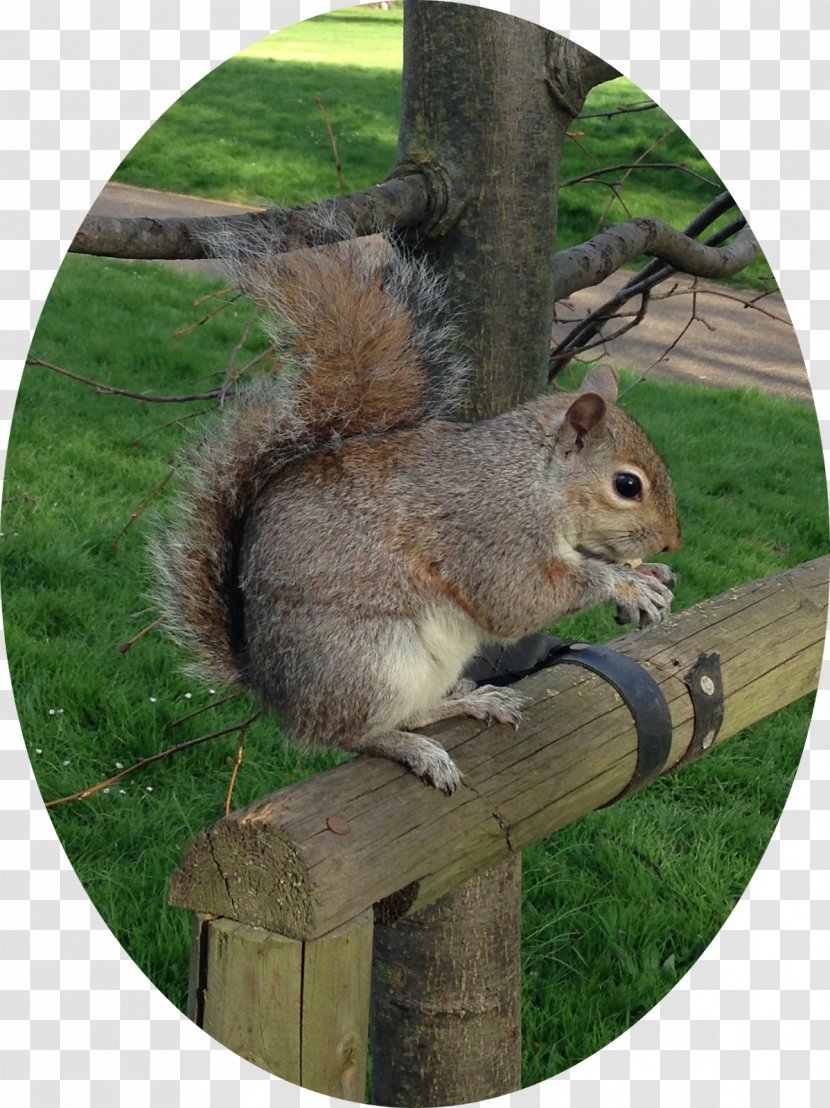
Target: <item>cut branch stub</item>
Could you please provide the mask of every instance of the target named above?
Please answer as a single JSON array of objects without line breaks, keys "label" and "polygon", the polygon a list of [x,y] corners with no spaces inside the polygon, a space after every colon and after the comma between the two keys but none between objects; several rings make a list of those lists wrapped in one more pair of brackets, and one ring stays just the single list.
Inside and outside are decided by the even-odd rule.
[{"label": "cut branch stub", "polygon": [[[301,206],[286,210],[274,208],[222,217],[162,218],[141,217],[128,219],[87,216],[70,246],[72,252],[132,259],[198,259],[206,257],[205,239],[224,227],[243,231],[260,226],[275,230],[274,249],[290,249],[337,240],[342,234],[367,235],[384,229],[394,230],[418,225],[428,215],[430,199],[428,183],[420,173],[389,180],[381,185],[324,201],[320,205]],[[327,237],[321,235],[320,208],[335,211],[339,218],[331,222],[340,230]]]},{"label": "cut branch stub", "polygon": [[[376,758],[361,758],[276,793],[218,823],[192,840],[171,882],[171,904],[253,924],[296,938],[317,938],[376,904],[388,920],[391,905],[406,913],[419,910],[470,876],[528,846],[619,795],[632,776],[637,758],[637,735],[631,713],[611,685],[570,665],[540,671],[519,684],[532,701],[518,731],[463,720],[434,728],[464,774],[464,786],[449,800],[391,762]],[[666,771],[682,760],[692,740],[694,713],[685,678],[702,654],[719,653],[725,694],[725,718],[716,744],[815,689],[821,662],[827,611],[828,556],[763,580],[746,584],[679,614],[657,629],[616,639],[614,647],[645,665],[662,689],[672,715],[673,735]]]}]

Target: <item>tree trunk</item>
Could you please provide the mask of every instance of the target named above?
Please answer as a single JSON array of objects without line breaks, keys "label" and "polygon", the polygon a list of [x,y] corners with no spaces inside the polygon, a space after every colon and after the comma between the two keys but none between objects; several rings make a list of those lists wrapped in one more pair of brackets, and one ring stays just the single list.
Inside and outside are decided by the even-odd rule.
[{"label": "tree trunk", "polygon": [[[560,162],[568,124],[592,85],[614,73],[596,58],[532,23],[471,6],[408,0],[404,15],[403,97],[397,165],[393,177],[422,172],[430,183],[431,217],[418,228],[418,247],[446,277],[451,304],[459,310],[460,339],[475,371],[463,413],[470,419],[491,417],[536,395],[546,389],[555,296],[554,265]],[[520,982],[520,861],[517,857],[463,884],[417,915],[377,931],[373,988],[373,1101],[380,1104],[415,1106],[477,1101],[521,1087]]]},{"label": "tree trunk", "polygon": [[446,276],[451,300],[460,310],[461,340],[476,373],[464,414],[469,418],[489,417],[539,394],[546,386],[555,295],[553,260],[555,252],[560,159],[568,125],[592,86],[615,75],[615,71],[579,47],[527,21],[473,6],[410,0],[405,6],[403,99],[396,175],[424,172],[432,183],[432,219],[419,229],[419,247]]},{"label": "tree trunk", "polygon": [[520,988],[520,927],[521,859],[518,855],[463,883],[419,913],[375,930],[371,1022],[373,1103],[408,1108],[470,1103],[516,1090],[521,1084]]}]

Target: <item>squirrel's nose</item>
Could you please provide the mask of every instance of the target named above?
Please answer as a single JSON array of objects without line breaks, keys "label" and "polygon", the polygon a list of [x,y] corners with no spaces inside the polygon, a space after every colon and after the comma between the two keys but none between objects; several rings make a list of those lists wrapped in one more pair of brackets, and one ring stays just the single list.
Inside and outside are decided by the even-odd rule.
[{"label": "squirrel's nose", "polygon": [[682,545],[682,537],[679,527],[663,548],[661,552],[670,553],[677,551]]}]

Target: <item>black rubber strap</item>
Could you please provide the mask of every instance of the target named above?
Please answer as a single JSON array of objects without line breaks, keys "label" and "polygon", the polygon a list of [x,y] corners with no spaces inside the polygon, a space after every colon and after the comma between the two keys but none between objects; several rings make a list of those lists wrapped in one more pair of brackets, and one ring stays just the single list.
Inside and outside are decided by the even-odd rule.
[{"label": "black rubber strap", "polygon": [[613,803],[658,777],[664,769],[671,750],[672,722],[668,704],[659,685],[645,668],[637,662],[607,646],[572,643],[566,648],[556,651],[549,661],[549,665],[563,662],[579,665],[600,675],[615,688],[631,712],[638,735],[637,761],[633,776],[623,790],[603,807]]},{"label": "black rubber strap", "polygon": [[613,803],[657,777],[663,771],[671,749],[672,725],[670,710],[660,687],[648,671],[636,661],[606,646],[584,644],[548,635],[532,635],[509,647],[494,647],[468,669],[467,675],[480,683],[507,684],[552,665],[564,663],[576,664],[600,675],[615,688],[632,713],[638,735],[638,755],[634,774],[624,789],[609,803]]}]

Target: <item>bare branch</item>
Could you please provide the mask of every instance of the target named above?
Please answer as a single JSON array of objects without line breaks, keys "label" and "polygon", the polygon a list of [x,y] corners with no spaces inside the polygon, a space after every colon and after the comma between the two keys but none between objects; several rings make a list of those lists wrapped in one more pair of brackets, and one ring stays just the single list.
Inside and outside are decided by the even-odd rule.
[{"label": "bare branch", "polygon": [[319,210],[333,209],[349,226],[349,233],[360,236],[386,229],[392,230],[416,226],[426,218],[431,208],[432,198],[427,178],[419,172],[391,179],[378,186],[324,201],[317,205],[301,206],[286,210],[273,208],[222,217],[120,218],[87,216],[69,248],[72,252],[132,259],[198,259],[207,257],[203,238],[226,226],[243,230],[262,225],[279,231],[279,237],[287,249],[319,244],[324,241],[337,241],[338,233],[333,230],[328,238],[321,237]]},{"label": "bare branch", "polygon": [[38,358],[32,357],[27,357],[26,364],[40,366],[51,370],[70,379],[75,380],[95,388],[100,394],[117,395],[150,403],[181,403],[213,399],[219,396],[219,390],[179,396],[156,396],[139,393],[111,386],[85,377]]},{"label": "bare branch", "polygon": [[[617,293],[576,324],[551,352],[551,380],[578,353],[613,340],[622,332],[618,332],[598,342],[592,342],[606,322],[616,317],[619,308],[636,295],[647,297],[653,288],[667,279],[677,271],[671,266],[664,266],[661,261],[651,261],[634,275]],[[698,214],[685,229],[683,233],[688,236],[695,236],[718,219],[725,211],[734,206],[734,202],[728,193],[723,193]],[[705,245],[717,246],[739,231],[747,223],[741,215],[708,238]],[[637,324],[644,316],[647,302],[643,302],[637,316]]]},{"label": "bare branch", "polygon": [[759,312],[774,321],[792,327],[790,320],[759,306],[758,301],[760,297],[749,299],[717,289],[697,289],[689,288],[679,289],[675,288],[664,294],[658,295],[654,299],[665,299],[672,297],[692,294],[712,296],[734,301],[746,309],[751,309]]},{"label": "bare branch", "polygon": [[730,276],[748,266],[760,252],[760,247],[749,227],[745,226],[731,243],[724,247],[714,248],[697,242],[653,217],[641,217],[609,227],[585,242],[557,254],[555,259],[556,299],[562,299],[580,289],[598,284],[626,263],[642,254],[652,255],[680,270],[695,276],[718,278]]},{"label": "bare branch", "polygon": [[67,796],[45,802],[45,808],[50,809],[77,800],[82,800],[114,784],[118,783],[129,775],[157,761],[168,758],[177,753],[216,738],[236,732],[246,732],[255,721],[263,714],[259,711],[241,723],[218,730],[181,743],[150,756],[142,758],[138,762],[115,775],[88,788]]},{"label": "bare branch", "polygon": [[[689,237],[696,238],[722,215],[736,205],[729,192],[724,191],[716,197],[688,224],[683,233]],[[655,274],[663,267],[667,277],[675,271],[670,267],[664,267],[662,261],[654,259],[640,270],[627,282],[626,287],[636,285]],[[713,236],[706,241],[707,245],[718,245],[730,236],[721,232],[722,237]],[[745,222],[742,216],[740,226],[735,225],[729,234],[736,233]]]},{"label": "bare branch", "polygon": [[[636,312],[624,313],[617,312],[610,314],[604,312],[600,320],[596,320],[597,312],[591,314],[560,344],[551,352],[549,381],[553,380],[569,361],[577,355],[598,347],[604,347],[640,324],[645,317],[650,303],[650,290],[646,289],[641,294],[641,303]],[[610,335],[603,335],[595,341],[591,341],[599,332],[599,327],[613,319],[622,319],[625,314],[630,316],[627,322]],[[566,345],[571,336],[577,332],[581,326],[590,322],[597,326],[572,347]]]}]

